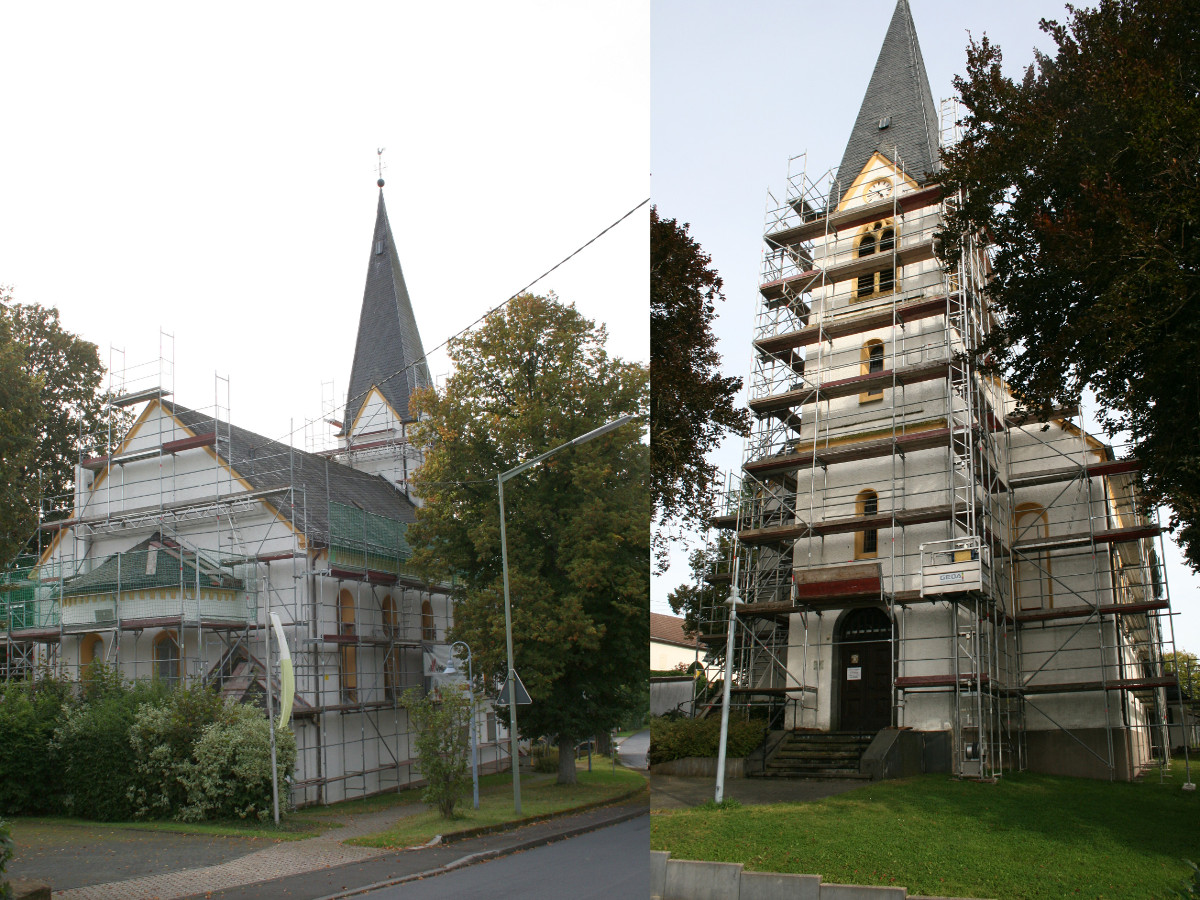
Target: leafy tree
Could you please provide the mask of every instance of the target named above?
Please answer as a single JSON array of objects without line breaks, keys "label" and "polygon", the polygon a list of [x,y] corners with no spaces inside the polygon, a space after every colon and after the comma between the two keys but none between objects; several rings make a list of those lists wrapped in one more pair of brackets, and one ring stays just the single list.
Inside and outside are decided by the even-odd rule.
[{"label": "leafy tree", "polygon": [[436,694],[410,689],[403,694],[400,703],[407,710],[415,731],[414,742],[422,776],[427,782],[422,794],[423,802],[438,808],[444,818],[453,819],[456,805],[465,796],[471,785],[469,758],[469,729],[471,718],[471,702],[466,692],[454,686],[444,687]]},{"label": "leafy tree", "polygon": [[963,140],[945,155],[941,179],[950,193],[963,189],[966,195],[948,220],[941,254],[951,263],[960,257],[963,234],[986,234],[995,250],[988,294],[999,320],[985,348],[1027,406],[1043,410],[1072,401],[1091,386],[1105,411],[1104,425],[1109,432],[1128,431],[1142,464],[1146,495],[1152,502],[1169,504],[1190,566],[1200,571],[1200,285],[1200,243],[1195,236],[1200,217],[1200,62],[1194,39],[1200,31],[1200,6],[1190,0],[1102,0],[1095,10],[1071,10],[1067,24],[1042,19],[1041,28],[1057,42],[1056,56],[1038,55],[1019,83],[1001,74],[1001,49],[984,38],[969,44],[967,74],[954,80],[967,111]]},{"label": "leafy tree", "polygon": [[1180,686],[1185,696],[1193,700],[1200,699],[1200,661],[1195,654],[1184,651],[1177,651],[1165,655],[1164,664],[1165,671],[1171,674],[1178,674]]},{"label": "leafy tree", "polygon": [[712,258],[688,235],[689,225],[659,217],[656,207],[651,208],[651,495],[659,523],[654,542],[659,568],[665,569],[668,525],[701,526],[709,513],[716,467],[705,459],[727,433],[749,434],[749,412],[734,407],[734,399],[742,384],[741,378],[721,376],[712,323],[716,316],[715,301],[724,299],[721,276],[709,266]]},{"label": "leafy tree", "polygon": [[728,621],[726,609],[722,604],[729,594],[730,588],[728,583],[707,581],[708,577],[716,573],[729,573],[732,554],[732,536],[727,532],[722,532],[714,544],[693,551],[689,558],[689,565],[692,575],[690,581],[676,588],[667,598],[672,609],[677,615],[682,614],[684,621],[683,629],[686,634],[695,635],[702,633],[708,625],[704,618],[704,609],[716,609],[717,624]]},{"label": "leafy tree", "polygon": [[[556,299],[522,295],[447,347],[456,370],[441,394],[417,392],[413,402],[424,418],[413,437],[427,452],[414,484],[425,502],[408,534],[415,562],[433,577],[457,576],[461,587],[451,639],[466,641],[473,651],[477,671],[500,680],[506,672],[500,531],[496,475],[629,412],[644,426],[648,388],[646,367],[608,356],[604,346],[607,332]],[[649,523],[648,452],[637,427],[627,426],[560,453],[505,483],[506,526],[516,667],[534,702],[518,716],[523,736],[553,735],[561,749],[560,783],[574,782],[573,749],[579,739],[616,726],[640,700],[637,686],[648,678]]]},{"label": "leafy tree", "polygon": [[[13,303],[10,289],[0,288],[0,465],[18,474],[2,479],[0,523],[0,565],[9,561],[36,527],[38,504],[44,499],[43,510],[50,515],[67,512],[72,508],[75,466],[81,453],[89,455],[100,450],[106,442],[103,383],[104,371],[96,345],[62,329],[57,309]],[[32,447],[10,454],[5,441],[32,441]],[[117,417],[114,437],[119,437],[130,422],[127,416]],[[23,380],[12,375],[15,364],[24,374]],[[12,430],[6,427],[8,416],[16,416]],[[29,383],[36,388],[32,403],[29,397]],[[3,496],[6,491],[17,496]]]},{"label": "leafy tree", "polygon": [[[35,435],[40,384],[25,371],[20,348],[13,339],[11,327],[3,315],[4,309],[0,305],[0,566],[12,559],[36,523],[36,494],[31,498],[26,474],[33,467],[37,448]],[[4,597],[0,593],[0,605]]]}]

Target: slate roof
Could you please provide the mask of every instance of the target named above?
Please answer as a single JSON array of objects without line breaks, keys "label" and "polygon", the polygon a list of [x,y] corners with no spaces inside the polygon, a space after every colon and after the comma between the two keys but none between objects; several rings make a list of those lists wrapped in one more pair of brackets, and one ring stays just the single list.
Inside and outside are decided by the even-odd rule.
[{"label": "slate roof", "polygon": [[197,579],[197,561],[194,551],[184,548],[181,572],[180,544],[157,533],[128,550],[110,557],[90,572],[65,580],[62,593],[67,596],[115,592],[119,588],[126,590],[180,587],[181,583],[190,587],[198,583],[203,588],[244,589],[244,583],[201,557],[199,561],[199,579]]},{"label": "slate roof", "polygon": [[[906,172],[920,184],[925,184],[927,174],[937,171],[939,141],[937,113],[907,0],[898,0],[871,78],[839,167],[839,188],[844,194],[876,150],[893,162],[901,162]],[[880,130],[879,121],[890,116],[890,126]],[[831,208],[841,201],[841,197],[830,195]]]},{"label": "slate roof", "polygon": [[650,617],[650,637],[651,641],[676,645],[691,648],[698,646],[704,647],[696,639],[685,634],[683,628],[684,620],[677,617],[651,612]]},{"label": "slate roof", "polygon": [[[319,543],[327,543],[329,536],[329,500],[342,503],[407,524],[415,521],[415,507],[405,495],[383,477],[358,471],[328,458],[305,452],[239,427],[222,422],[216,427],[218,455],[257,491],[295,484],[295,504],[287,493],[266,498],[294,527]],[[194,432],[205,433],[215,430],[213,417],[164,401],[163,406]]]},{"label": "slate roof", "polygon": [[355,352],[348,392],[343,431],[348,432],[370,389],[376,385],[404,422],[416,419],[409,411],[409,398],[411,390],[432,384],[422,344],[391,231],[381,187],[379,198]]}]

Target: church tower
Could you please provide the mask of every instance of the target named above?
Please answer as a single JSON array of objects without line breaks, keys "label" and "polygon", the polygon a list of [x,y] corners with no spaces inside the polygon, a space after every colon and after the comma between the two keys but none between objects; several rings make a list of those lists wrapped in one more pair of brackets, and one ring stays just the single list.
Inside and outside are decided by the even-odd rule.
[{"label": "church tower", "polygon": [[[855,774],[863,751],[876,742],[915,741],[916,758],[966,777],[992,778],[1013,767],[1110,777],[1133,777],[1152,758],[1153,730],[1161,718],[1161,628],[1143,605],[1122,609],[1122,596],[1166,609],[1165,596],[1155,596],[1157,526],[1138,519],[1126,462],[1069,420],[1078,410],[1060,410],[1050,422],[1028,423],[1001,381],[977,371],[972,352],[981,346],[992,321],[983,292],[988,274],[987,250],[972,239],[952,269],[935,258],[935,239],[955,198],[936,183],[940,143],[954,140],[956,107],[935,107],[907,0],[898,0],[839,167],[813,178],[802,156],[782,199],[768,203],[749,404],[755,420],[741,471],[712,524],[734,532],[727,558],[709,577],[708,612],[701,615],[704,642],[733,657],[737,702],[760,709],[792,742],[817,731],[829,759],[848,759]],[[735,583],[741,600],[733,646],[725,648],[728,586]],[[770,764],[788,772],[787,740]]]},{"label": "church tower", "polygon": [[366,282],[343,422],[339,436],[342,456],[354,468],[383,476],[407,492],[410,498],[419,503],[409,488],[409,478],[422,461],[420,452],[409,443],[409,429],[417,416],[410,406],[412,391],[433,385],[388,218],[383,193],[384,180],[380,178],[376,221],[373,230]]}]

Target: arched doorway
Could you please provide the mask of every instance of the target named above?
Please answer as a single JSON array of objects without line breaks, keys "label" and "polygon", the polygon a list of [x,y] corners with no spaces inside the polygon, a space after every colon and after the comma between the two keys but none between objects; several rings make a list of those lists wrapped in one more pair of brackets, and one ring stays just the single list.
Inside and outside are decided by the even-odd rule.
[{"label": "arched doorway", "polygon": [[845,732],[874,733],[891,725],[892,625],[886,613],[878,608],[862,608],[850,611],[842,618],[837,630],[839,706],[838,730]]}]

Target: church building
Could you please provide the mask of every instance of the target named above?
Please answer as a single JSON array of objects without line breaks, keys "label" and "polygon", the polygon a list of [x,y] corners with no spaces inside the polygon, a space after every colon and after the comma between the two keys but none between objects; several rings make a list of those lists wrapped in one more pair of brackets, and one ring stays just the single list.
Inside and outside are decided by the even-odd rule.
[{"label": "church building", "polygon": [[[939,770],[984,779],[1017,769],[1118,779],[1134,779],[1165,760],[1167,689],[1175,680],[1162,669],[1171,634],[1159,525],[1138,500],[1138,462],[1087,432],[1078,406],[1038,418],[1026,413],[1001,380],[979,371],[973,356],[994,323],[984,290],[989,278],[988,247],[973,236],[959,264],[947,268],[935,257],[936,237],[955,198],[938,185],[939,149],[955,141],[958,114],[953,101],[935,106],[907,0],[898,1],[839,166],[822,174],[798,156],[783,196],[768,203],[749,404],[755,422],[744,463],[713,523],[736,534],[735,550],[708,578],[712,588],[701,639],[734,657],[734,702],[772,722],[764,772],[783,775],[887,775]],[[734,585],[739,599],[734,643],[727,648],[728,597]]]},{"label": "church building", "polygon": [[[410,405],[411,393],[432,383],[388,219],[381,181],[358,335],[338,447],[311,453],[232,424],[227,408],[192,409],[177,403],[163,380],[126,385],[111,406],[134,413],[132,428],[113,437],[105,454],[81,460],[70,518],[44,523],[35,562],[0,575],[0,657],[6,677],[24,677],[45,667],[72,678],[97,659],[131,678],[156,677],[169,682],[210,683],[231,700],[264,704],[268,683],[277,704],[280,692],[278,639],[268,616],[278,616],[295,672],[295,702],[290,718],[299,751],[289,799],[298,806],[378,793],[420,779],[407,713],[398,703],[405,689],[435,687],[449,656],[445,635],[454,618],[450,584],[429,584],[410,567],[406,532],[419,502],[409,482],[422,457],[408,438],[417,416]],[[496,768],[502,750],[495,715],[480,705],[477,725],[484,768]]]}]

